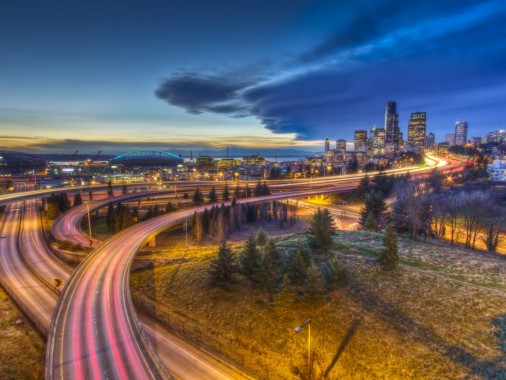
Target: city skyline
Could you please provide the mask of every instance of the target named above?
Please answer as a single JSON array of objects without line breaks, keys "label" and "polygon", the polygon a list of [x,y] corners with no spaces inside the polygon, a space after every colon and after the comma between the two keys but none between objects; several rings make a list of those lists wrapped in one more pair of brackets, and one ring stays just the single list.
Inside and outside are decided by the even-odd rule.
[{"label": "city skyline", "polygon": [[0,68],[0,110],[1,146],[10,149],[28,149],[66,153],[73,150],[116,152],[138,149],[221,149],[225,146],[289,148],[320,151],[324,138],[353,140],[354,131],[384,125],[385,101],[396,101],[400,132],[406,137],[411,112],[427,112],[427,132],[436,133],[436,141],[444,141],[444,133],[452,131],[457,120],[468,120],[468,136],[478,136],[504,128],[505,108],[500,96],[505,93],[503,64],[506,36],[501,24],[506,19],[506,5],[499,1],[464,1],[457,4],[423,3],[406,5],[398,1],[360,2],[353,5],[300,1],[246,4],[193,2],[184,5],[99,2],[71,5],[57,1],[44,4],[29,2],[3,4],[0,8],[0,44],[4,52]]}]

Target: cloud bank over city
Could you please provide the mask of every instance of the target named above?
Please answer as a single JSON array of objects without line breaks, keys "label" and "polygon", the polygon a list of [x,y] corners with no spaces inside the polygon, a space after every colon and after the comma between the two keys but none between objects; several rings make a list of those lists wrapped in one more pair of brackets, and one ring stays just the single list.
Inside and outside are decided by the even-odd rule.
[{"label": "cloud bank over city", "polygon": [[0,43],[5,53],[0,63],[0,128],[4,133],[3,146],[14,148],[22,146],[21,140],[8,135],[30,137],[40,149],[101,149],[87,144],[97,132],[109,146],[139,147],[183,145],[193,147],[253,146],[292,147],[321,150],[322,139],[352,138],[354,129],[368,129],[374,124],[383,126],[386,100],[397,101],[401,131],[406,132],[410,112],[427,112],[428,128],[440,142],[446,132],[451,132],[456,120],[468,119],[470,137],[505,128],[506,112],[506,2],[497,0],[445,2],[433,0],[407,3],[397,0],[334,2],[295,0],[240,2],[190,0],[177,6],[167,3],[149,4],[93,1],[70,5],[63,1],[57,0],[48,4],[30,3],[28,7],[9,2],[0,13]]},{"label": "cloud bank over city", "polygon": [[504,102],[497,97],[506,93],[506,83],[497,80],[505,77],[506,33],[502,26],[506,20],[506,7],[501,1],[444,3],[434,2],[411,4],[408,11],[402,1],[374,2],[370,7],[357,6],[347,10],[347,18],[323,40],[310,49],[278,65],[277,73],[259,81],[245,79],[241,82],[230,82],[227,73],[219,74],[219,67],[209,78],[208,73],[175,74],[163,80],[156,92],[157,97],[193,113],[212,112],[235,117],[249,115],[257,117],[267,129],[275,133],[295,133],[298,139],[321,139],[329,135],[335,137],[347,130],[370,127],[374,123],[382,124],[381,113],[387,99],[394,99],[405,113],[402,123],[407,124],[407,112],[427,111],[434,127],[452,129],[451,120],[458,118],[471,118],[470,122],[481,123],[489,128],[499,128],[504,114]]}]

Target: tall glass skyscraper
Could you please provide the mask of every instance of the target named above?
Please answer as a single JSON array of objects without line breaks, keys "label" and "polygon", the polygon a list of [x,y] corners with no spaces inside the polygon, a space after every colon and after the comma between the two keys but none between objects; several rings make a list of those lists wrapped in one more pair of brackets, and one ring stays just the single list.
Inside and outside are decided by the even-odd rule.
[{"label": "tall glass skyscraper", "polygon": [[462,146],[466,144],[467,140],[468,122],[464,120],[465,121],[457,121],[455,127],[455,145],[459,145]]},{"label": "tall glass skyscraper", "polygon": [[398,123],[399,119],[399,115],[396,111],[396,102],[392,101],[388,101],[386,106],[385,121],[385,140],[386,150],[389,154],[399,150],[401,137]]}]

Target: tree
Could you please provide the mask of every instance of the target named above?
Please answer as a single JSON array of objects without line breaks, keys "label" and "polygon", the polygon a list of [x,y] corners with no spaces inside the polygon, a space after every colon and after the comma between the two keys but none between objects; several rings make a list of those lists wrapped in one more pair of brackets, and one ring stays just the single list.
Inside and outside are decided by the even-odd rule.
[{"label": "tree", "polygon": [[256,244],[261,247],[263,248],[266,245],[267,241],[267,236],[264,230],[262,228],[257,232],[256,237]]},{"label": "tree", "polygon": [[71,208],[70,206],[70,202],[66,193],[59,193],[57,197],[59,209],[63,213],[67,211]]},{"label": "tree", "polygon": [[368,213],[364,222],[363,227],[365,230],[374,231],[378,230],[378,225],[373,213]]},{"label": "tree", "polygon": [[195,211],[193,215],[192,222],[192,234],[196,241],[199,242],[202,240],[203,231],[202,224],[202,219],[200,214]]},{"label": "tree", "polygon": [[384,234],[383,241],[384,248],[380,251],[379,260],[384,269],[389,270],[394,269],[397,265],[399,260],[398,253],[398,237],[392,224],[389,224],[386,229]]},{"label": "tree", "polygon": [[89,201],[92,201],[93,199],[93,193],[90,189],[89,194]]},{"label": "tree", "polygon": [[236,186],[234,190],[234,199],[237,199],[241,198],[241,189],[239,185],[236,185]]},{"label": "tree", "polygon": [[108,197],[112,197],[114,194],[112,184],[112,180],[109,180],[108,182],[107,191],[107,195]]},{"label": "tree", "polygon": [[115,220],[114,208],[112,203],[109,203],[107,212],[106,217],[106,225],[109,230],[114,230]]},{"label": "tree", "polygon": [[123,184],[122,189],[122,194],[125,195],[128,193],[128,189],[126,184]]},{"label": "tree", "polygon": [[209,211],[206,207],[204,211],[202,214],[202,227],[203,231],[202,231],[204,236],[208,235],[211,229],[211,219]]},{"label": "tree", "polygon": [[370,189],[370,185],[371,185],[369,176],[367,175],[361,178],[358,188],[356,188],[355,193],[358,200],[364,200],[365,197],[367,193]]},{"label": "tree", "polygon": [[317,267],[313,264],[308,268],[307,273],[306,279],[304,283],[304,297],[308,302],[313,303],[318,303],[322,301],[324,293],[324,289],[321,280],[321,274]]},{"label": "tree", "polygon": [[53,220],[57,218],[61,213],[57,202],[49,200],[47,203],[47,209],[46,216],[49,220]]},{"label": "tree", "polygon": [[172,212],[176,210],[176,208],[170,201],[168,202],[167,203],[165,208],[165,212],[168,213]]},{"label": "tree", "polygon": [[209,203],[214,203],[218,202],[216,191],[214,186],[213,186],[209,194]]},{"label": "tree", "polygon": [[270,190],[267,183],[265,182],[267,181],[264,181],[262,187],[262,194],[265,195],[270,195]]},{"label": "tree", "polygon": [[255,196],[259,196],[262,195],[262,185],[260,181],[261,180],[259,180],[255,188]]},{"label": "tree", "polygon": [[216,258],[211,261],[209,272],[211,283],[213,286],[217,286],[227,290],[233,284],[238,268],[235,256],[227,242],[223,240],[218,250]]},{"label": "tree", "polygon": [[222,198],[225,202],[229,200],[230,198],[230,193],[229,189],[228,184],[226,184],[222,192]]},{"label": "tree", "polygon": [[203,198],[202,194],[199,189],[199,187],[197,187],[192,199],[193,203],[197,204],[197,205],[202,203],[203,202]]},{"label": "tree", "polygon": [[356,158],[352,158],[354,159],[350,159],[347,166],[347,173],[349,174],[353,174],[358,172],[359,166],[358,162]]},{"label": "tree", "polygon": [[265,254],[268,254],[271,258],[271,260],[276,268],[277,268],[279,272],[281,269],[282,263],[282,259],[281,255],[276,247],[275,242],[273,239],[269,239],[265,247]]},{"label": "tree", "polygon": [[295,286],[299,288],[303,285],[306,278],[307,272],[307,266],[302,255],[301,250],[296,250],[295,254],[292,257],[288,266],[287,270],[287,274],[290,284]]},{"label": "tree", "polygon": [[311,248],[315,250],[320,252],[327,253],[332,246],[333,220],[328,209],[325,208],[323,209],[318,208],[318,210],[314,214],[312,219],[310,223],[310,227],[308,231],[309,235],[309,243]]},{"label": "tree", "polygon": [[83,202],[82,197],[80,193],[76,193],[74,199],[73,203],[73,207],[76,207],[82,204],[83,204]]},{"label": "tree", "polygon": [[243,248],[243,252],[240,258],[241,266],[241,271],[244,276],[253,282],[256,286],[259,282],[259,275],[261,263],[261,259],[260,254],[256,246],[255,236],[251,235],[247,239]]},{"label": "tree", "polygon": [[294,302],[294,290],[290,284],[289,278],[285,275],[282,282],[281,289],[274,297],[274,304],[277,309],[285,311],[290,311]]},{"label": "tree", "polygon": [[259,271],[257,275],[257,280],[260,285],[265,291],[270,292],[274,290],[275,285],[275,281],[277,273],[277,269],[271,257],[268,253],[264,253],[261,259]]},{"label": "tree", "polygon": [[364,206],[361,211],[361,215],[360,224],[364,226],[368,215],[371,214],[374,220],[378,225],[380,216],[384,214],[387,210],[387,206],[384,200],[383,201],[383,196],[381,192],[372,190],[365,196],[365,202]]},{"label": "tree", "polygon": [[325,270],[324,274],[327,290],[333,290],[337,288],[342,284],[346,283],[347,278],[346,271],[342,267],[339,261],[335,258],[325,263]]}]

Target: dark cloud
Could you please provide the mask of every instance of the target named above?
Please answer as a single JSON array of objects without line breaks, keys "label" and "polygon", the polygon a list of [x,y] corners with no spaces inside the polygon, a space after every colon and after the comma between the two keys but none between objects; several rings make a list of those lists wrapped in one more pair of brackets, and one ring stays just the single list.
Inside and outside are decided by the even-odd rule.
[{"label": "dark cloud", "polygon": [[369,128],[373,123],[382,124],[386,100],[397,100],[404,130],[409,112],[426,111],[429,116],[429,128],[450,130],[455,118],[467,118],[490,130],[504,126],[496,125],[506,118],[506,103],[497,94],[506,93],[506,29],[502,26],[506,21],[506,7],[499,1],[480,2],[464,0],[457,2],[417,2],[406,6],[404,1],[396,0],[380,2],[358,0],[351,5],[345,6],[339,16],[339,27],[325,40],[287,64],[282,80],[233,82],[225,75],[178,74],[166,80],[157,91],[157,95],[171,104],[179,106],[192,113],[211,112],[235,116],[249,115],[258,118],[265,127],[275,133],[295,133],[298,139],[320,139],[327,136],[340,137],[350,136],[353,129]]},{"label": "dark cloud", "polygon": [[240,92],[252,83],[233,81],[223,77],[215,76],[201,75],[193,73],[180,73],[163,80],[155,92],[156,96],[161,99],[172,105],[178,106],[193,114],[199,114],[205,112],[223,113],[233,116],[242,116],[246,113],[246,108],[240,101]]}]

